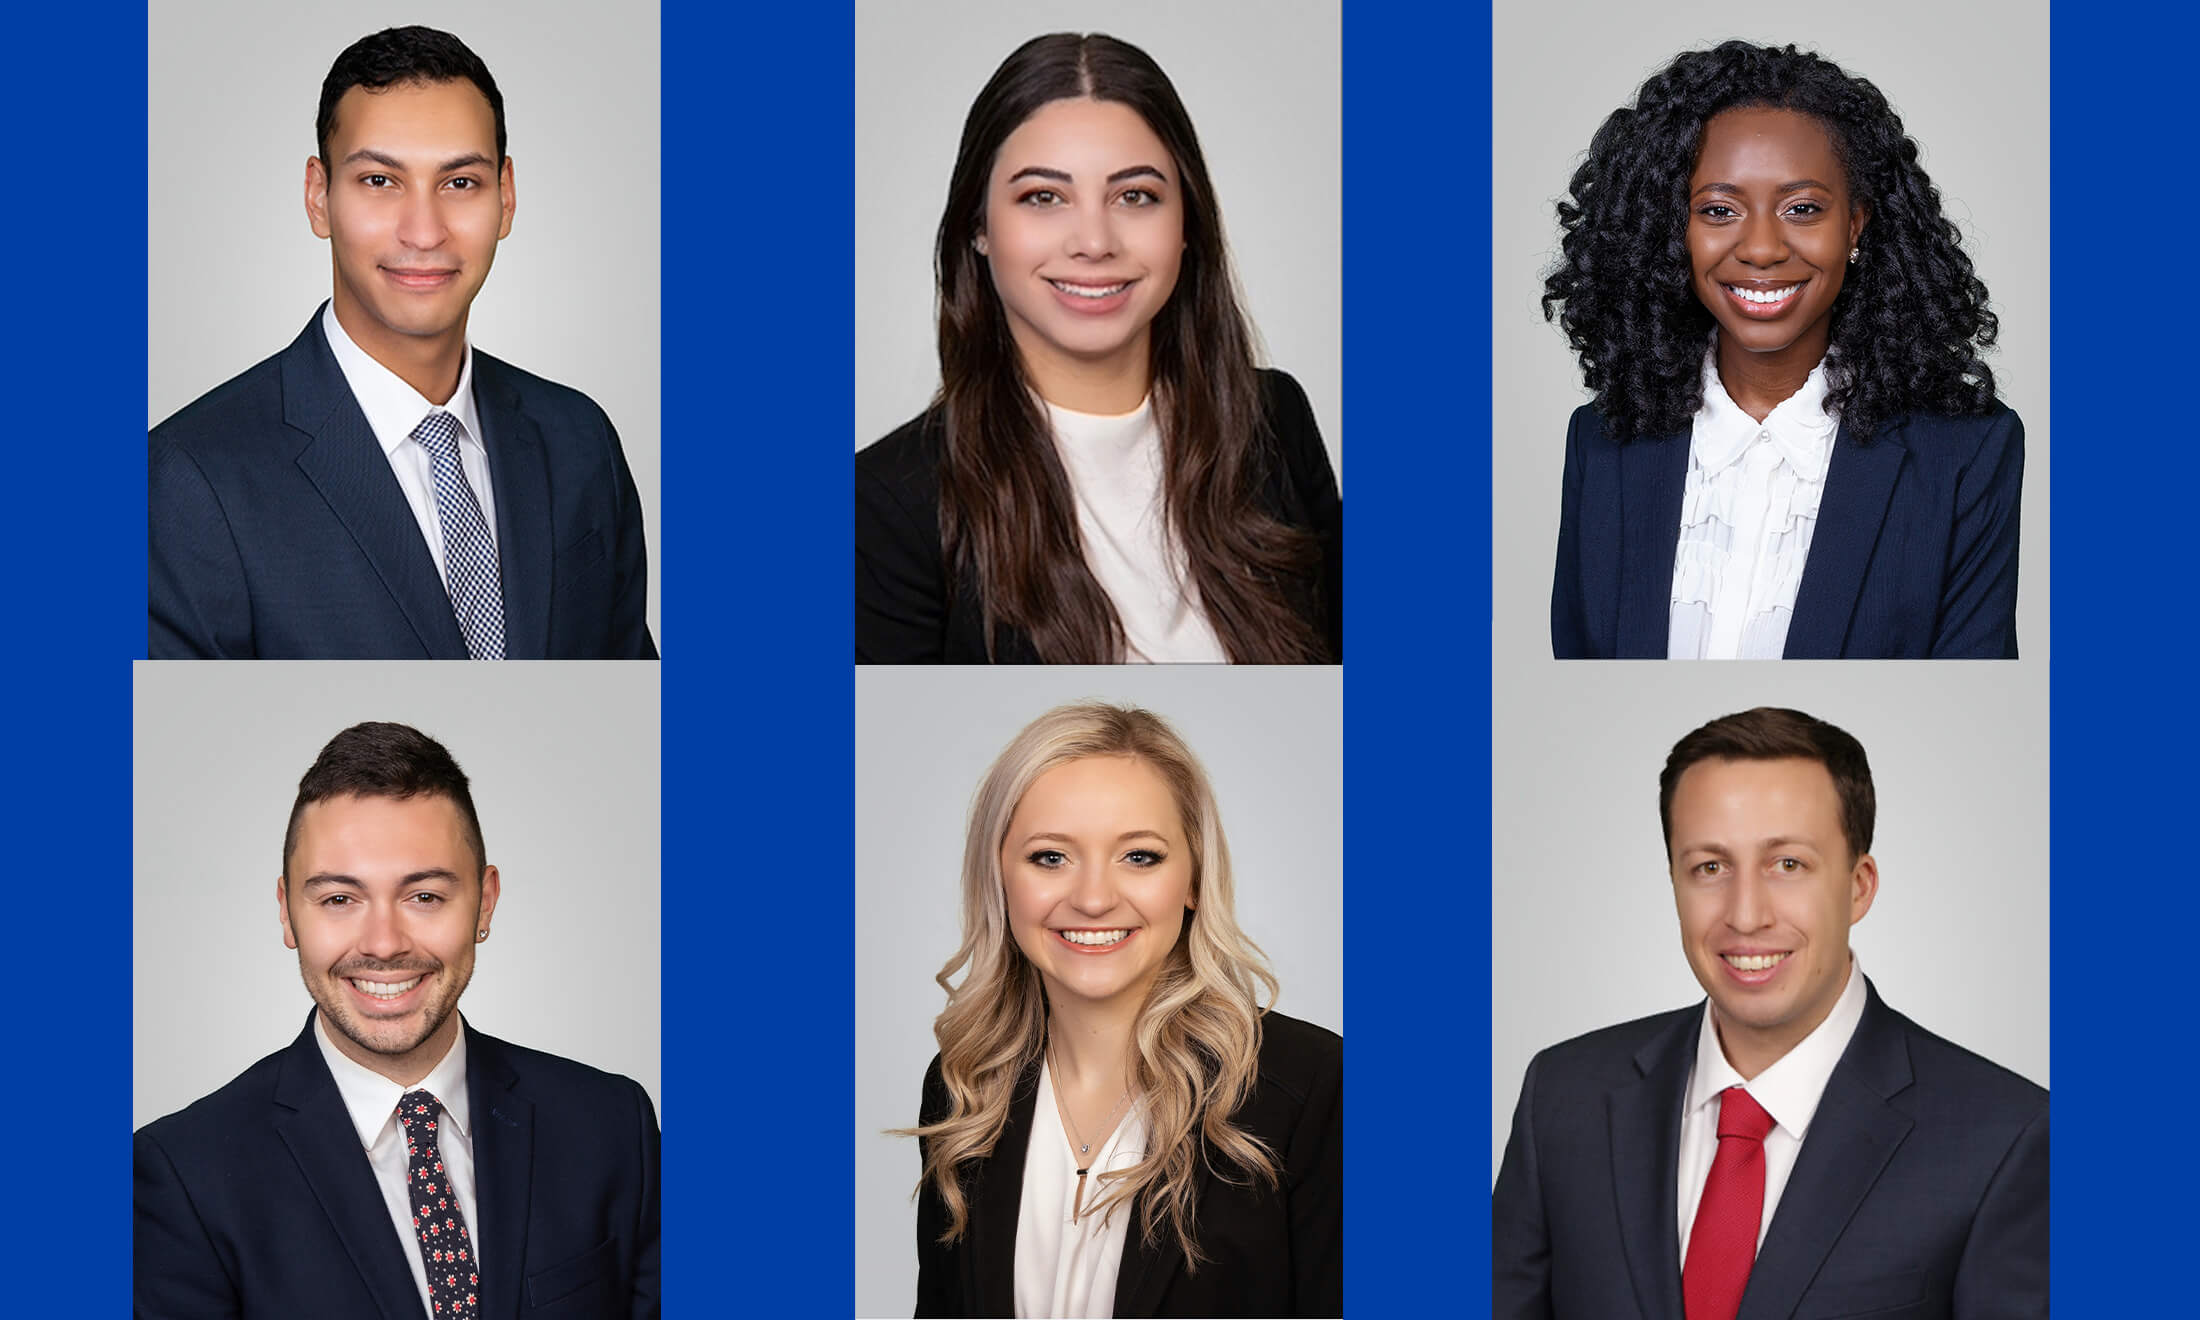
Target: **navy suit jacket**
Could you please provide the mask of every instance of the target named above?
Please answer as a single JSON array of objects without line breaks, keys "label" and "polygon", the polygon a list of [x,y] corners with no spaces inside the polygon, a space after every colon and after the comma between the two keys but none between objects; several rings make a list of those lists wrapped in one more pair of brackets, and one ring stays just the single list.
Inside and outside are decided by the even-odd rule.
[{"label": "navy suit jacket", "polygon": [[[1864,444],[1844,425],[1837,437],[1784,651],[1784,658],[2017,658],[2015,615],[2024,428],[2015,413],[1997,404],[1992,413],[1972,417],[1908,416],[1882,427]],[[1670,595],[1691,441],[1690,433],[1619,443],[1608,434],[1600,414],[1587,405],[1575,410],[1569,428],[1551,622],[1553,653],[1559,659],[1664,658],[1667,650]]]},{"label": "navy suit jacket", "polygon": [[[2023,1320],[2048,1316],[2048,1095],[2043,1089],[1924,1030],[1884,1004],[1867,980],[1866,1010],[1825,1091],[1752,1269],[1736,1320],[1819,1320],[1868,1315],[1874,1320]],[[1528,1069],[1493,1198],[1493,1317],[1497,1320],[1683,1320],[1676,1196],[1681,1113],[1702,1015],[1700,1005],[1579,1037],[1540,1053]]]},{"label": "navy suit jacket", "polygon": [[[466,647],[444,585],[413,513],[331,350],[317,314],[290,347],[213,390],[153,429],[149,438],[149,658],[467,658]],[[587,397],[475,351],[472,378],[495,497],[507,658],[656,658],[645,618],[647,571],[639,500],[614,428]]]},{"label": "navy suit jacket", "polygon": [[[311,1017],[298,1039],[211,1095],[138,1131],[134,1139],[134,1311],[139,1320],[199,1320],[210,1317],[276,1320],[423,1320],[425,1311],[406,1256],[419,1246],[401,1240],[314,1034]],[[636,1082],[485,1036],[468,1026],[468,1070],[479,1223],[472,1228],[481,1250],[480,1315],[486,1320],[546,1317],[659,1317],[659,1128],[648,1096]]]},{"label": "navy suit jacket", "polygon": [[[1195,1218],[1199,1247],[1208,1260],[1188,1273],[1173,1231],[1148,1246],[1140,1226],[1141,1203],[1133,1203],[1112,1308],[1114,1317],[1338,1316],[1342,1313],[1342,1037],[1321,1027],[1272,1012],[1265,1015],[1257,1078],[1252,1095],[1231,1122],[1264,1141],[1279,1162],[1280,1188],[1255,1180],[1227,1182],[1210,1162],[1200,1161]],[[952,1246],[937,1241],[949,1222],[945,1204],[929,1184],[921,1191],[917,1227],[920,1268],[916,1316],[1001,1317],[1014,1315],[1015,1256],[1025,1159],[1035,1119],[1038,1064],[1022,1074],[991,1155],[960,1168],[970,1216],[965,1235]],[[920,1115],[926,1124],[946,1116],[950,1103],[936,1056],[926,1077]]]}]

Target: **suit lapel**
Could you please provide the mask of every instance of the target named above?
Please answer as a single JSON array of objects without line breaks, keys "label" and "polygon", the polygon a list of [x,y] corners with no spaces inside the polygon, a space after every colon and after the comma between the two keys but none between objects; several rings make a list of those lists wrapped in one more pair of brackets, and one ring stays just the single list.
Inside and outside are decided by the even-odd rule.
[{"label": "suit lapel", "polygon": [[553,553],[550,487],[540,428],[524,411],[505,364],[477,351],[474,356],[476,405],[483,427],[497,509],[498,560],[504,602],[506,659],[539,659],[548,656]]},{"label": "suit lapel", "polygon": [[1619,570],[1621,587],[1616,655],[1620,657],[1663,658],[1669,645],[1672,582],[1690,447],[1690,434],[1683,432],[1669,437],[1637,439],[1620,446],[1622,517]]},{"label": "suit lapel", "polygon": [[314,1036],[310,1013],[306,1028],[282,1061],[275,1088],[275,1130],[293,1157],[380,1313],[390,1320],[422,1320],[425,1314],[411,1269],[372,1168],[358,1141],[357,1134]]},{"label": "suit lapel", "polygon": [[523,1267],[530,1199],[534,1126],[531,1103],[515,1089],[518,1079],[498,1042],[467,1027],[468,1077],[479,1220],[474,1229],[482,1246],[483,1273],[480,1311],[484,1319],[518,1317],[522,1310]]},{"label": "suit lapel", "polygon": [[443,583],[411,509],[384,454],[325,340],[318,317],[280,359],[285,422],[310,439],[294,460],[354,539],[431,658],[466,658],[467,651]]},{"label": "suit lapel", "polygon": [[1892,489],[1906,453],[1892,428],[1880,431],[1871,444],[1862,444],[1845,424],[1840,430],[1830,458],[1825,487],[1783,653],[1789,659],[1840,659],[1857,606],[1860,589],[1885,517]]},{"label": "suit lapel", "polygon": [[1680,1317],[1682,1308],[1676,1193],[1681,1112],[1701,1014],[1701,1009],[1676,1014],[1673,1026],[1644,1046],[1635,1057],[1639,1079],[1612,1091],[1607,1098],[1615,1187],[1623,1247],[1642,1316],[1655,1320]]},{"label": "suit lapel", "polygon": [[1913,1126],[1913,1120],[1889,1105],[1888,1100],[1912,1084],[1908,1049],[1898,1024],[1867,982],[1867,1005],[1855,1035],[1830,1078],[1753,1268],[1736,1320],[1787,1320],[1857,1209]]},{"label": "suit lapel", "polygon": [[1025,1162],[1033,1125],[1039,1064],[1036,1060],[1020,1075],[1003,1129],[970,1194],[972,1203],[965,1295],[976,1302],[971,1314],[983,1316],[1014,1316],[1014,1275],[1016,1239]]}]

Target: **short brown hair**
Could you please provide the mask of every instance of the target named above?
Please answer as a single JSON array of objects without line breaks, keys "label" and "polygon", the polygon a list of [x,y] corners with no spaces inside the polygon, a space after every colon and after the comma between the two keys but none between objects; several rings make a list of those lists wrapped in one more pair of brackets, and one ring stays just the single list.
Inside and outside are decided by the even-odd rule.
[{"label": "short brown hair", "polygon": [[1672,842],[1672,802],[1680,776],[1690,767],[1705,760],[1770,760],[1796,758],[1822,763],[1833,780],[1844,836],[1854,858],[1870,851],[1877,805],[1869,765],[1861,743],[1842,729],[1800,711],[1785,708],[1761,707],[1715,719],[1684,736],[1673,746],[1659,780],[1661,824],[1669,856]]},{"label": "short brown hair", "polygon": [[283,848],[284,875],[298,838],[300,818],[307,805],[339,796],[381,797],[402,800],[418,796],[443,797],[457,806],[478,867],[486,868],[484,843],[467,778],[446,748],[434,739],[404,724],[372,722],[355,725],[330,739],[301,780],[288,823]]}]

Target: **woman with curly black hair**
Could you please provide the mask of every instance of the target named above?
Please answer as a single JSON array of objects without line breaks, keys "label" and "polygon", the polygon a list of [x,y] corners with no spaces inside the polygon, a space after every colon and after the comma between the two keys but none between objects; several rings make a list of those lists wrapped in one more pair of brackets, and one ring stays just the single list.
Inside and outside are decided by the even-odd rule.
[{"label": "woman with curly black hair", "polygon": [[2013,658],[2023,427],[1999,400],[1981,351],[1994,343],[1999,323],[1899,117],[1876,87],[1812,53],[1733,41],[1676,58],[1603,123],[1559,208],[1563,258],[1547,279],[1542,309],[1564,327],[1595,400],[1575,412],[1569,430],[1551,621],[1558,658]]}]

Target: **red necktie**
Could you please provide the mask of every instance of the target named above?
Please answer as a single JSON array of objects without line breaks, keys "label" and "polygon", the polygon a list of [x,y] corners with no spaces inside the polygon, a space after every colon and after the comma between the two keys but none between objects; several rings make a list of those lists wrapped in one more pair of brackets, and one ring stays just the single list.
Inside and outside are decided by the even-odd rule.
[{"label": "red necktie", "polygon": [[1740,1086],[1722,1091],[1718,1128],[1718,1148],[1698,1207],[1684,1261],[1683,1278],[1686,1320],[1732,1320],[1739,1308],[1755,1256],[1763,1210],[1765,1187],[1764,1139],[1775,1122]]}]

